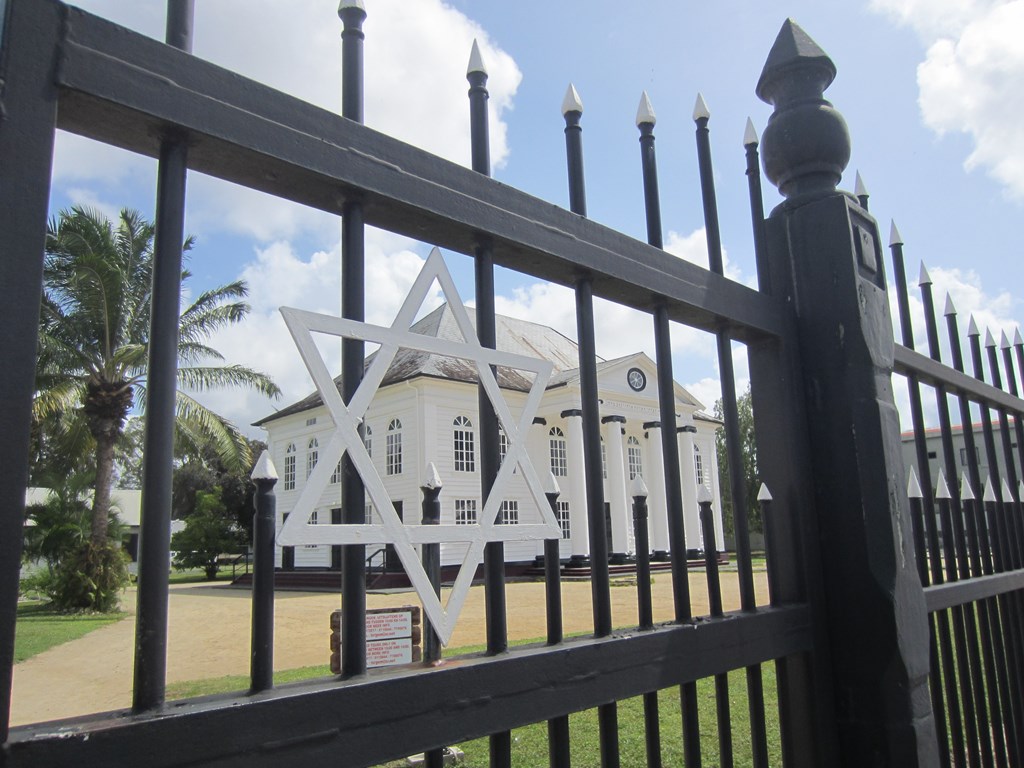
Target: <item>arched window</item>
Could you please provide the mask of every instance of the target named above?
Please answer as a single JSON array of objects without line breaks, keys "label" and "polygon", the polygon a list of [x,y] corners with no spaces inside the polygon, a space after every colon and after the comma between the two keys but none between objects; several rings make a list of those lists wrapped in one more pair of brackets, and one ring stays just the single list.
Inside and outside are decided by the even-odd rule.
[{"label": "arched window", "polygon": [[368,456],[372,457],[372,428],[367,424],[364,425],[363,441]]},{"label": "arched window", "polygon": [[391,420],[387,427],[386,444],[386,475],[392,475],[400,474],[402,470],[402,425],[399,419],[396,418]]},{"label": "arched window", "polygon": [[457,416],[453,422],[454,470],[462,472],[475,472],[475,433],[471,422],[466,416]]},{"label": "arched window", "polygon": [[702,455],[699,448],[695,445],[694,448],[694,459],[695,477],[697,485],[705,485],[705,476]]},{"label": "arched window", "polygon": [[549,432],[550,467],[551,473],[557,477],[562,476],[567,476],[567,446],[565,437],[563,431],[558,427],[552,427]]},{"label": "arched window", "polygon": [[308,479],[318,461],[318,441],[315,437],[310,439],[307,446],[306,477]]},{"label": "arched window", "polygon": [[627,441],[627,452],[629,475],[630,480],[635,479],[638,475],[642,477],[643,473],[641,447],[639,440],[634,436],[630,436]]},{"label": "arched window", "polygon": [[503,428],[499,427],[499,463],[504,462],[506,456],[508,452],[510,445],[508,437]]},{"label": "arched window", "polygon": [[290,443],[286,449],[284,461],[283,480],[283,490],[291,490],[295,488],[296,478],[296,454],[297,450],[294,443]]}]

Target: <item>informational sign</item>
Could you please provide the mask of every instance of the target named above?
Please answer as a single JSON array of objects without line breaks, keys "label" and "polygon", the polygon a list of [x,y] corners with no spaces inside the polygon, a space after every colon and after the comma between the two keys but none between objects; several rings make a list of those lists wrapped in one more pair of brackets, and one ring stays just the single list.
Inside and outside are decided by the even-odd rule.
[{"label": "informational sign", "polygon": [[[401,606],[393,608],[370,609],[366,610],[366,659],[368,668],[405,664],[421,661],[422,656],[421,645],[422,631],[420,606]],[[341,611],[337,610],[331,613],[331,669],[334,674],[341,674],[340,648],[341,644]]]}]

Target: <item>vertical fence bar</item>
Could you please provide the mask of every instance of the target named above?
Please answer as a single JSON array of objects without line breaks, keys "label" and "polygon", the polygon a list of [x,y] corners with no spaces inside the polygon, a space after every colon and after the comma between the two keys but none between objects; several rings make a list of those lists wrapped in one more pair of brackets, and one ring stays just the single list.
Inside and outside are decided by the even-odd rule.
[{"label": "vertical fence bar", "polygon": [[[545,544],[545,585],[547,629],[547,643],[554,646],[563,641],[563,630],[560,573],[560,539],[546,539]],[[570,765],[570,740],[568,715],[562,715],[549,719],[548,725],[549,761],[550,768],[562,768]],[[560,491],[556,478],[549,470],[547,474],[547,486],[545,492],[552,513],[557,516],[557,503]]]},{"label": "vertical fence bar", "polygon": [[[154,244],[154,256],[144,441],[139,548],[134,680],[132,710],[137,713],[162,707],[165,694],[168,607],[168,586],[174,431],[177,389],[178,336],[187,164],[187,138],[176,130],[161,139],[158,170]],[[166,42],[190,53],[194,0],[168,0]]]},{"label": "vertical fence bar", "polygon": [[[692,616],[687,559],[679,449],[674,387],[671,335],[667,306],[661,301],[654,308],[654,327],[658,383],[659,415],[661,427],[667,522],[673,584],[674,617],[677,622],[689,621]],[[656,116],[645,91],[641,98],[636,120],[640,134],[641,160],[648,244],[663,249],[663,239],[654,134]],[[680,699],[683,728],[684,759],[687,766],[700,765],[700,739],[696,684],[691,682],[680,685]]]},{"label": "vertical fence bar", "polygon": [[[605,637],[611,633],[612,624],[601,454],[600,419],[597,381],[592,278],[585,274],[577,277],[575,285],[577,330],[580,370],[581,403],[591,568],[591,578],[595,637]],[[571,212],[586,217],[586,210],[581,121],[583,106],[575,87],[570,84],[562,104],[562,111],[566,126],[565,130],[570,206]],[[613,702],[598,707],[602,768],[616,768],[619,764],[617,705]]]},{"label": "vertical fence bar", "polygon": [[743,141],[746,158],[746,170],[752,225],[754,251],[759,291],[771,295],[771,277],[767,260],[763,200],[758,148],[759,137],[752,121],[748,116]]},{"label": "vertical fence bar", "polygon": [[[497,654],[507,650],[507,634],[504,542],[492,541],[485,544],[484,561],[486,625],[488,653]],[[471,138],[471,159],[473,171],[490,176],[490,168],[486,82],[488,78],[476,40],[474,41],[468,67]],[[474,268],[477,336],[483,348],[496,348],[496,334],[493,249],[489,241],[481,240],[475,248]],[[498,426],[493,406],[481,381],[478,386],[478,409],[480,425],[481,505],[486,505],[500,464]],[[511,735],[509,730],[490,735],[491,768],[511,767]]]},{"label": "vertical fence bar", "polygon": [[[442,482],[435,465],[432,461],[426,468],[425,481],[421,488],[422,495],[421,508],[421,525],[427,526],[440,525],[441,507],[439,498],[442,488]],[[441,588],[440,543],[423,543],[421,547],[421,559],[424,571],[436,595],[440,596]],[[435,629],[429,619],[425,615],[424,624],[423,643],[424,647],[423,662],[428,665],[435,665],[441,660],[441,644]],[[424,752],[424,768],[444,768],[444,748],[435,748]]]},{"label": "vertical fence bar", "polygon": [[[746,487],[743,476],[743,462],[733,364],[731,336],[725,329],[717,333],[718,351],[730,486],[732,499],[734,528],[741,606],[744,611],[756,611],[756,604],[747,514],[748,506]],[[696,126],[697,153],[710,267],[713,272],[724,276],[724,269],[710,146],[709,124],[710,114],[702,97],[699,93],[693,115]],[[764,723],[763,682],[760,665],[750,665],[746,672],[754,768],[767,768],[767,741]],[[727,683],[723,694],[729,696]]]},{"label": "vertical fence bar", "polygon": [[278,476],[269,453],[264,450],[250,476],[256,486],[253,521],[253,566],[250,689],[253,693],[271,689],[273,685],[274,594],[276,502],[274,491]]},{"label": "vertical fence bar", "polygon": [[[366,673],[366,641],[365,626],[366,604],[366,546],[361,544],[349,544],[342,547],[342,624],[341,673],[348,678]],[[342,206],[341,299],[343,318],[360,322],[365,321],[365,230],[363,205],[358,199],[346,199]],[[364,34],[362,28],[366,15],[362,0],[342,0],[337,11],[343,24],[342,39],[343,78],[342,83],[342,117],[359,123],[363,122],[363,52]],[[345,523],[357,524],[366,522],[366,501],[364,484],[347,452],[342,461],[342,509]],[[364,341],[347,338],[342,340],[342,397],[347,404],[353,397],[363,377],[365,350]]]},{"label": "vertical fence bar", "polygon": [[[651,589],[650,551],[648,531],[648,489],[641,475],[634,476],[630,491],[632,502],[637,575],[638,619],[639,629],[644,630],[653,629],[653,611]],[[645,742],[648,768],[660,768],[662,764],[659,716],[658,691],[654,690],[643,693]]]},{"label": "vertical fence bar", "polygon": [[[698,488],[697,498],[705,552],[705,562],[710,614],[712,618],[721,618],[723,614],[719,568],[712,509],[712,498],[706,486],[702,484]],[[716,696],[716,717],[719,742],[719,763],[722,768],[731,768],[733,764],[733,752],[728,673],[719,673],[714,676]]]},{"label": "vertical fence bar", "polygon": [[[925,537],[923,493],[913,466],[909,468],[908,491],[912,517],[915,551],[915,559],[922,586],[929,585],[928,550]],[[938,651],[936,639],[935,617],[929,614],[929,659],[931,680],[930,693],[934,712],[944,713]],[[940,764],[944,766],[950,765],[950,756],[947,725],[944,715],[936,718]]]},{"label": "vertical fence bar", "polygon": [[[5,179],[0,185],[0,305],[5,309],[0,327],[0,347],[5,352],[0,374],[0,459],[5,470],[5,482],[0,483],[0,604],[0,743],[8,741],[20,567],[25,521],[25,491],[29,478],[29,450],[43,276],[43,265],[57,103],[52,67],[62,23],[62,8],[47,3],[0,3],[0,98],[4,114],[0,124],[0,165]],[[13,66],[20,67],[13,77]]]},{"label": "vertical fence bar", "polygon": [[[980,627],[978,634],[981,644],[988,708],[990,714],[996,764],[1002,766],[1007,765],[1007,747],[1006,728],[1013,732],[1013,722],[1003,720],[1009,708],[1005,655],[999,626],[998,607],[995,600],[987,599],[976,603]],[[983,575],[982,540],[987,541],[984,524],[975,501],[973,489],[981,487],[980,472],[969,399],[963,394],[957,395],[967,468],[963,473],[960,493],[966,531],[969,560],[969,576],[976,577]],[[956,309],[948,295],[944,312],[953,368],[963,374],[964,366]]]},{"label": "vertical fence bar", "polygon": [[[994,764],[990,738],[980,739],[981,734],[988,733],[988,719],[981,688],[980,660],[977,645],[978,636],[974,611],[959,605],[951,609],[954,633],[954,641],[970,765],[982,764],[988,768]],[[951,494],[940,476],[940,485],[946,495],[940,498],[939,509],[942,523],[943,551],[947,581],[954,581],[969,577],[962,512],[958,494]],[[935,389],[937,410],[940,424],[940,437],[946,473],[955,481],[957,470],[947,392],[945,386],[937,385]],[[932,287],[930,277],[920,283],[930,358],[938,362],[942,362]],[[928,275],[922,266],[922,275]]]}]

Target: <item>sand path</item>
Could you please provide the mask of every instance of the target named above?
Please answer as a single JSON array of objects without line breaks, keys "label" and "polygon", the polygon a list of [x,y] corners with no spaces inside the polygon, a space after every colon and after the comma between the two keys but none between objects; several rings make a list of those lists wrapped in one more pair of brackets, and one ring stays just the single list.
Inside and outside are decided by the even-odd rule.
[{"label": "sand path", "polygon": [[[128,590],[121,605],[131,614],[123,620],[41,654],[15,666],[11,725],[17,725],[130,707],[132,691],[135,591]],[[173,585],[170,592],[167,679],[168,683],[249,673],[250,592],[221,585]],[[326,593],[278,592],[275,608],[275,671],[329,662],[329,614],[340,605],[340,595]],[[509,635],[510,640],[540,638],[546,634],[543,582],[508,583],[506,592]],[[563,620],[565,633],[588,632],[593,626],[590,582],[563,582]],[[486,643],[483,587],[472,587],[450,645],[454,647]],[[637,620],[636,587],[613,578],[613,620],[615,626],[633,626]],[[670,621],[673,615],[672,580],[668,573],[658,573],[652,586],[655,621]],[[707,590],[703,571],[694,571],[689,576],[694,616],[707,614]],[[367,595],[368,608],[418,604],[413,592]],[[735,573],[722,573],[723,602],[727,611],[740,607]],[[759,604],[768,603],[765,573],[755,573]]]}]

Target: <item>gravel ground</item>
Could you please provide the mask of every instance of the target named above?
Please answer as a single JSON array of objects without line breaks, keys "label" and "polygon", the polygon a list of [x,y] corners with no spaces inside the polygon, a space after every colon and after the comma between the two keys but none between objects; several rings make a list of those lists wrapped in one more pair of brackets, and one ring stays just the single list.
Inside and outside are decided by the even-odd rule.
[{"label": "gravel ground", "polygon": [[[82,638],[54,648],[15,666],[11,725],[17,725],[130,707],[132,689],[135,589],[127,591],[121,606],[132,615],[124,620],[95,631]],[[170,587],[167,681],[174,682],[249,673],[250,603],[248,591],[217,585],[191,584]],[[329,663],[329,614],[340,605],[340,595],[326,593],[278,592],[275,611],[275,670]],[[506,590],[509,636],[510,640],[541,638],[546,634],[543,582],[508,583]],[[590,582],[562,582],[564,632],[588,632],[593,621]],[[471,589],[450,645],[454,648],[485,643],[484,596],[480,585]],[[612,577],[613,625],[627,627],[637,622],[636,591],[631,578]],[[670,621],[673,616],[672,579],[669,573],[656,573],[652,587],[655,621]],[[689,576],[693,615],[707,615],[707,590],[703,571],[694,571]],[[414,592],[367,595],[368,608],[418,604]],[[726,611],[740,607],[736,573],[722,573],[723,599]],[[759,605],[768,603],[765,573],[755,573]]]}]

